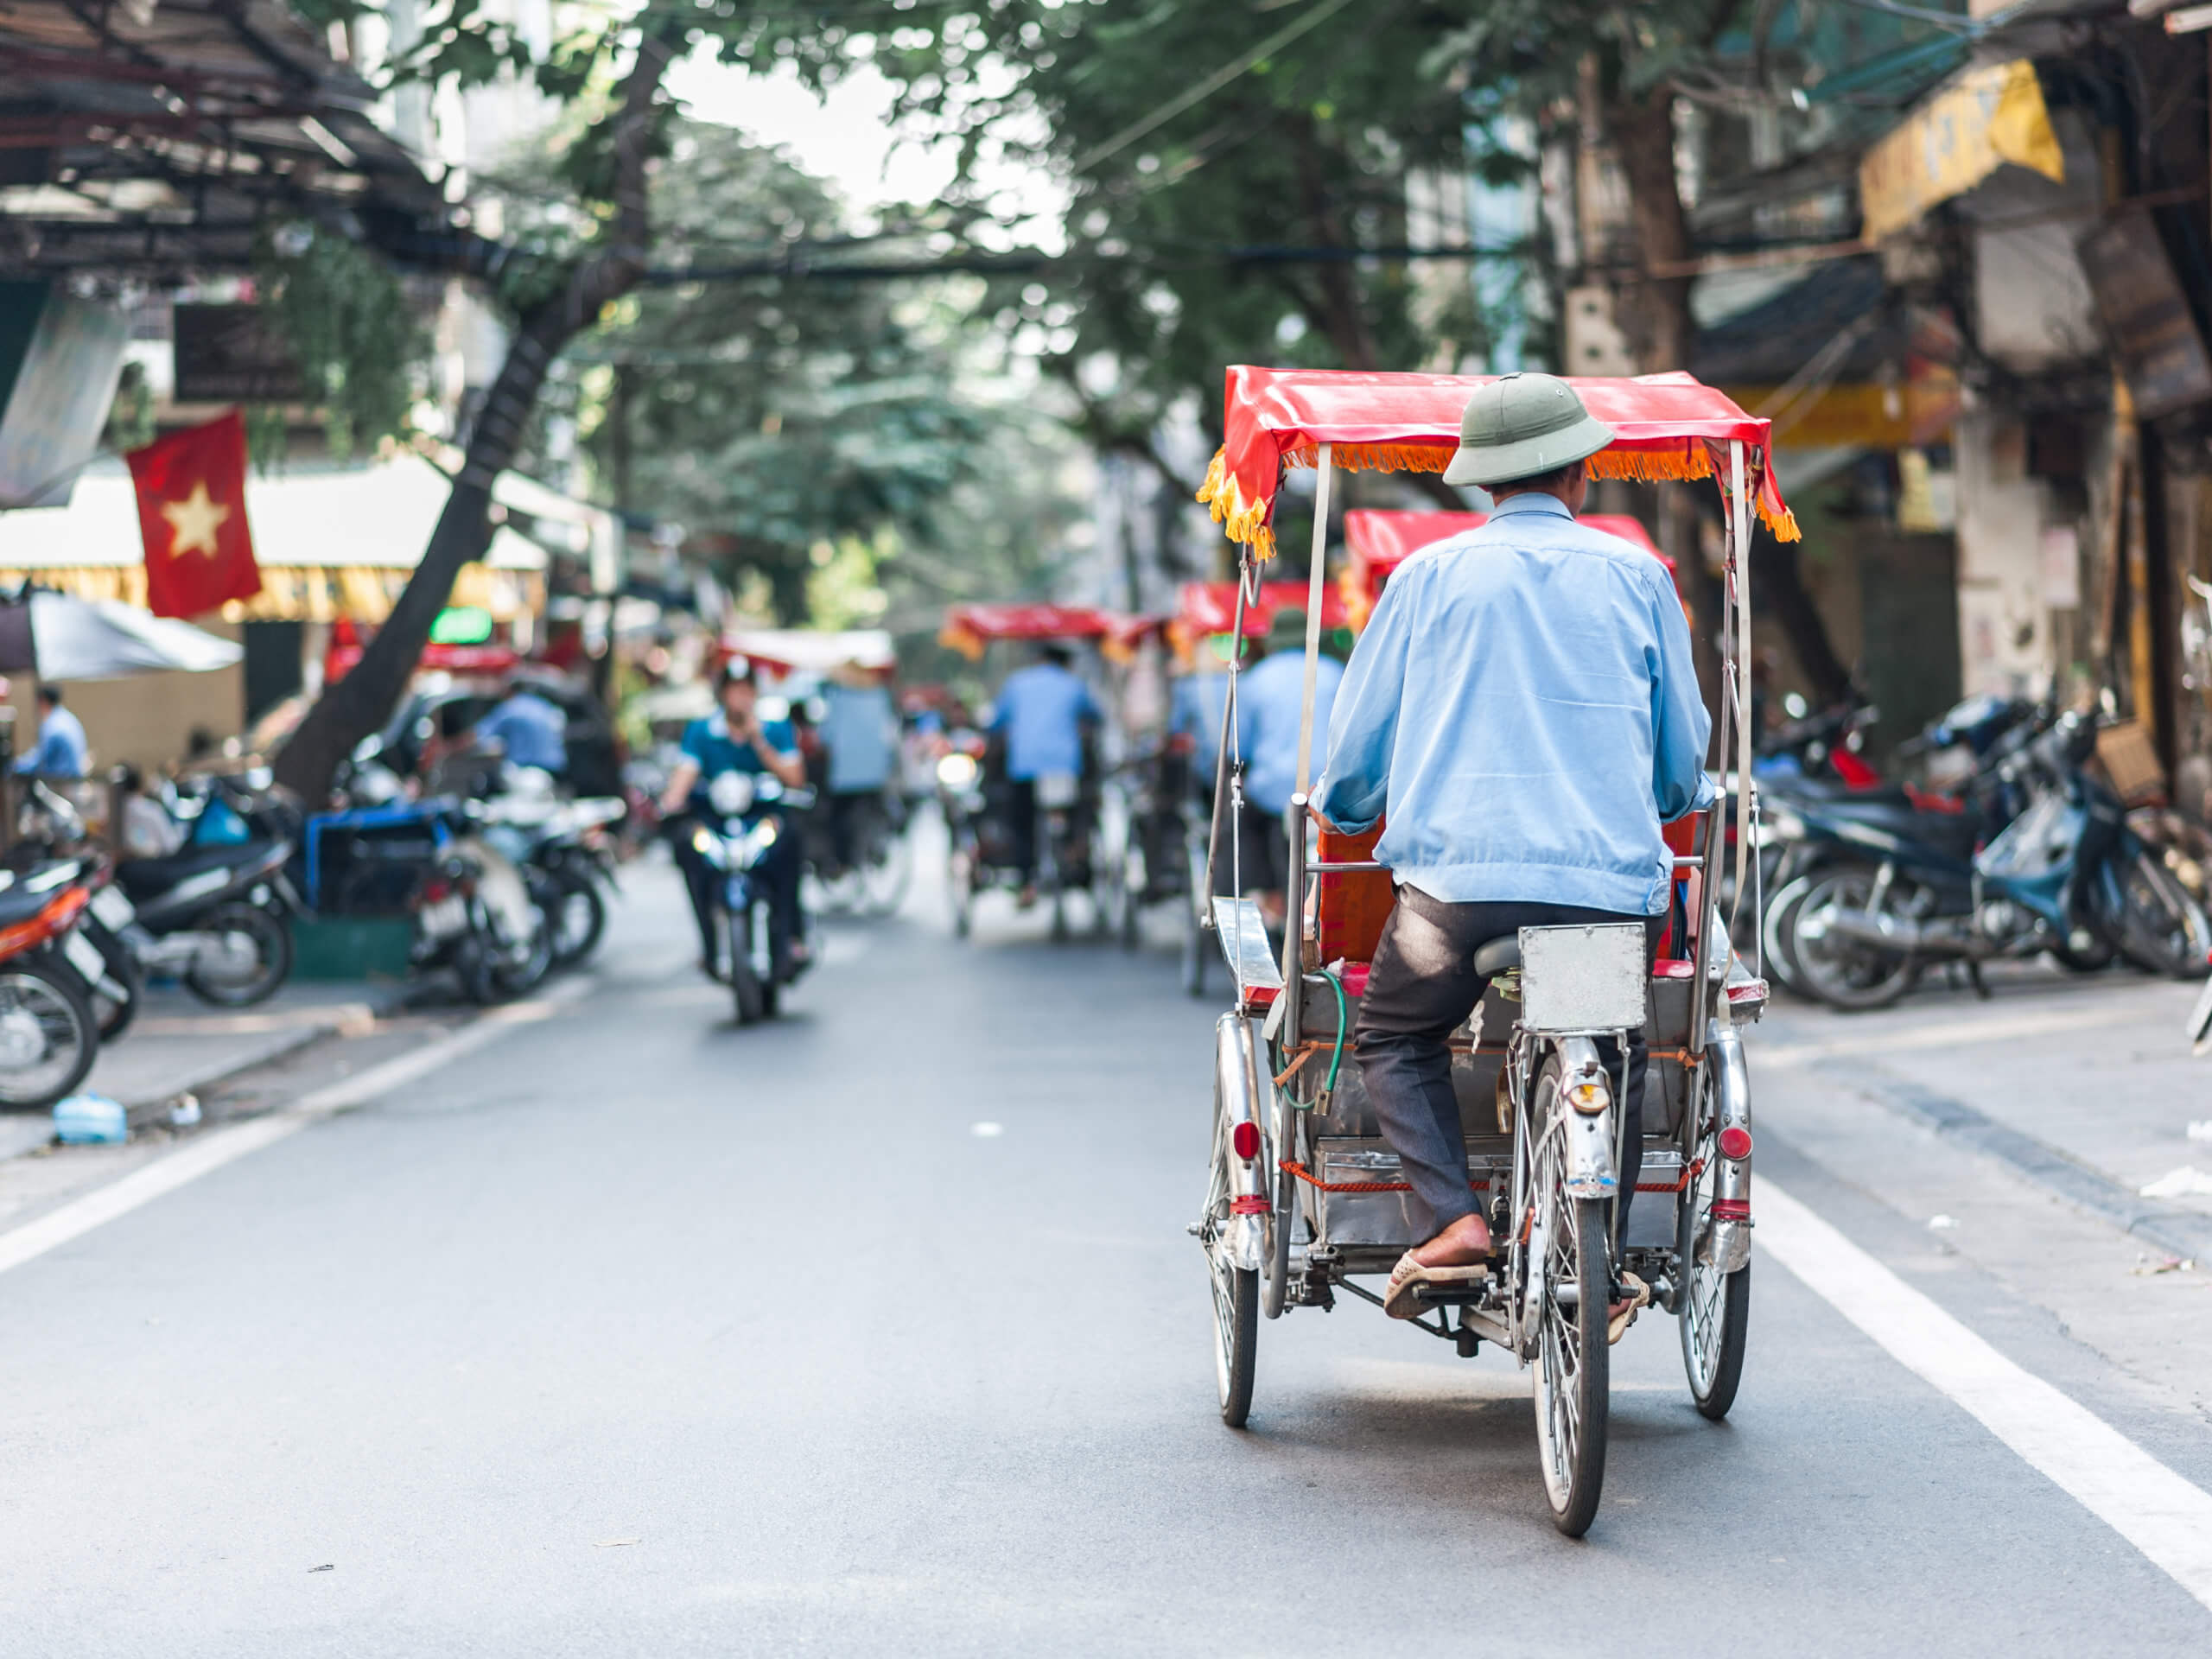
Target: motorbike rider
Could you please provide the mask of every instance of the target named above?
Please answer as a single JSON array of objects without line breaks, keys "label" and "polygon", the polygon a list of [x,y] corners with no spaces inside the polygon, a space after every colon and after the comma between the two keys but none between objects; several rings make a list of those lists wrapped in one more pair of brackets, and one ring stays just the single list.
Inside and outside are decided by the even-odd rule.
[{"label": "motorbike rider", "polygon": [[[1481,945],[1528,926],[1636,921],[1656,952],[1670,893],[1673,870],[1660,825],[1707,804],[1713,789],[1702,766],[1711,725],[1696,685],[1687,623],[1663,565],[1626,543],[1575,523],[1588,491],[1586,461],[1614,436],[1561,379],[1525,372],[1483,386],[1469,402],[1446,482],[1488,488],[1497,503],[1485,525],[1421,550],[1394,575],[1350,661],[1332,720],[1329,765],[1314,801],[1325,821],[1352,832],[1388,819],[1375,856],[1390,868],[1398,899],[1375,955],[1352,1044],[1385,1138],[1399,1155],[1427,1237],[1392,1270],[1389,1311],[1412,1318],[1415,1284],[1478,1276],[1492,1242],[1469,1186],[1447,1041],[1487,989],[1471,960]],[[1640,1033],[1630,1042],[1618,1224],[1624,1224],[1641,1160],[1645,1048]],[[1608,1322],[1616,1340],[1650,1293],[1625,1273]]]},{"label": "motorbike rider", "polygon": [[1036,901],[1038,783],[1047,778],[1080,779],[1084,767],[1084,741],[1086,731],[1100,723],[1103,715],[1086,683],[1073,671],[1071,654],[1065,645],[1049,643],[1039,646],[1036,661],[1007,677],[995,700],[988,730],[1004,740],[1013,849],[1020,880],[1020,904],[1026,909]]},{"label": "motorbike rider", "polygon": [[885,798],[898,764],[899,725],[896,707],[882,675],[849,663],[834,672],[822,690],[824,709],[820,728],[829,754],[826,778],[831,853],[840,871],[852,869],[864,855],[868,843],[867,831],[886,810]]},{"label": "motorbike rider", "polygon": [[[736,657],[725,664],[717,679],[718,711],[688,726],[682,739],[682,757],[672,770],[661,804],[677,861],[683,873],[702,944],[702,968],[713,976],[719,955],[712,897],[716,874],[692,844],[691,831],[703,819],[720,828],[722,817],[713,810],[709,793],[715,779],[728,772],[772,776],[788,789],[804,784],[804,763],[788,719],[761,717],[754,670],[749,660]],[[807,956],[800,910],[801,837],[780,836],[754,870],[770,894],[772,943],[779,979],[804,964]]]}]

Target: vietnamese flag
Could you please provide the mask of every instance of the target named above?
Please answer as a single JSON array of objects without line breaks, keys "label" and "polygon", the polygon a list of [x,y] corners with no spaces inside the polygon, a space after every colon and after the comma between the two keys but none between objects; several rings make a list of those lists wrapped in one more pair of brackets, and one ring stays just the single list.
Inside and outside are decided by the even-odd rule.
[{"label": "vietnamese flag", "polygon": [[262,583],[247,524],[245,508],[246,440],[242,415],[235,410],[212,422],[160,438],[125,456],[135,483],[143,546],[149,608],[157,616],[189,618],[259,593]]}]

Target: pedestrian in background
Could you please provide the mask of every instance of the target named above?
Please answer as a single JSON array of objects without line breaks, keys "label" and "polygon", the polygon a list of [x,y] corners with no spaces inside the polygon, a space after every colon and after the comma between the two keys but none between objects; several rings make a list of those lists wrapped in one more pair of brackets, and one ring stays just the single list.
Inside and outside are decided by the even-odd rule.
[{"label": "pedestrian in background", "polygon": [[58,685],[41,683],[35,693],[41,710],[38,744],[15,763],[17,774],[80,780],[86,774],[88,760],[88,745],[84,728],[74,714],[64,706],[62,692]]}]

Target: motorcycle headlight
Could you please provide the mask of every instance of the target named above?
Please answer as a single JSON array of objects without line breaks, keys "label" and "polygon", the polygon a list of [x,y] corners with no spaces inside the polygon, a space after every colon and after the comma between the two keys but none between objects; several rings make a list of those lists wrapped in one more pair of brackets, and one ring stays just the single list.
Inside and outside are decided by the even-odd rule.
[{"label": "motorcycle headlight", "polygon": [[975,758],[963,753],[955,752],[945,755],[938,761],[936,772],[938,782],[947,789],[956,791],[964,791],[973,785],[980,772]]},{"label": "motorcycle headlight", "polygon": [[710,854],[715,849],[715,838],[703,827],[696,827],[690,841],[694,849],[703,855]]}]

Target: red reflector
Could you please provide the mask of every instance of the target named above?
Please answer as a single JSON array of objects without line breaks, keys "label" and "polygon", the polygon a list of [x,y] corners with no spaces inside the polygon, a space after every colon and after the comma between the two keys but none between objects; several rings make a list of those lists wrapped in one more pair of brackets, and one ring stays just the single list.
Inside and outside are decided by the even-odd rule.
[{"label": "red reflector", "polygon": [[1715,1199],[1711,1209],[1712,1217],[1716,1221],[1748,1221],[1750,1217],[1750,1205],[1748,1199]]},{"label": "red reflector", "polygon": [[1231,1205],[1231,1213],[1238,1215],[1261,1215],[1269,1213],[1272,1206],[1268,1198],[1260,1196],[1247,1196],[1233,1198]]},{"label": "red reflector", "polygon": [[449,883],[442,880],[433,880],[424,883],[422,892],[423,901],[426,903],[440,902],[448,896],[451,887]]},{"label": "red reflector", "polygon": [[1261,1140],[1260,1132],[1256,1123],[1248,1121],[1236,1123],[1232,1129],[1231,1138],[1232,1148],[1238,1158],[1245,1161],[1253,1161],[1259,1154]]},{"label": "red reflector", "polygon": [[1719,1149],[1723,1156],[1732,1160],[1740,1161],[1750,1157],[1752,1148],[1752,1137],[1748,1128],[1739,1126],[1730,1126],[1721,1130],[1718,1138]]}]

